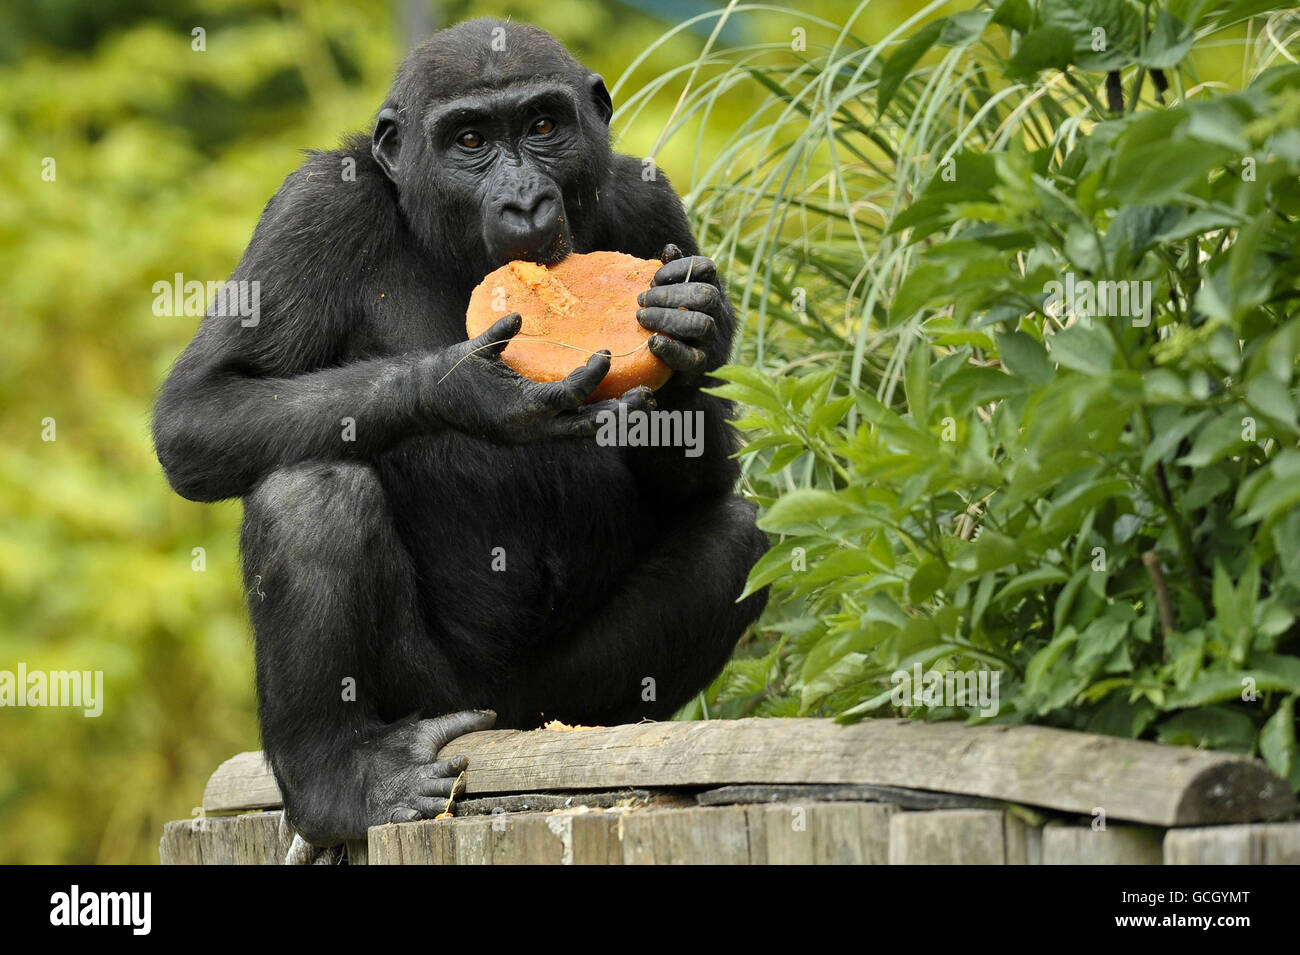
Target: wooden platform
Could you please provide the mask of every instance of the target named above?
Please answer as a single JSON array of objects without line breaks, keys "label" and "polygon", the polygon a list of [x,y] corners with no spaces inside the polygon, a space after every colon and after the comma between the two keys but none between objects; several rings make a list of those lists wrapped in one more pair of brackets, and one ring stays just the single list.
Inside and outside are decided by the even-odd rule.
[{"label": "wooden platform", "polygon": [[[870,720],[848,726],[812,719],[649,723],[577,730],[487,731],[456,739],[439,754],[469,756],[468,790],[455,808],[456,818],[372,828],[367,841],[349,846],[346,856],[353,864],[976,863],[987,864],[1253,862],[1300,862],[1300,828],[1291,791],[1261,760],[1045,728]],[[283,863],[293,835],[282,819],[279,790],[259,753],[243,753],[219,766],[206,787],[200,819],[167,823],[159,850],[164,864]]]}]

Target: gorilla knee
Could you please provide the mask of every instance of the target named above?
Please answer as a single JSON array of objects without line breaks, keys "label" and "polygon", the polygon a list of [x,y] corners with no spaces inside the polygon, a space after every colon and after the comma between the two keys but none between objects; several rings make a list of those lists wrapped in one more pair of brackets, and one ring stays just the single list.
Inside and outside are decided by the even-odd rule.
[{"label": "gorilla knee", "polygon": [[330,549],[362,544],[382,526],[386,503],[383,489],[373,469],[366,464],[330,462],[306,464],[277,470],[263,479],[245,499],[245,540],[269,536],[298,547],[325,544],[327,535]]}]

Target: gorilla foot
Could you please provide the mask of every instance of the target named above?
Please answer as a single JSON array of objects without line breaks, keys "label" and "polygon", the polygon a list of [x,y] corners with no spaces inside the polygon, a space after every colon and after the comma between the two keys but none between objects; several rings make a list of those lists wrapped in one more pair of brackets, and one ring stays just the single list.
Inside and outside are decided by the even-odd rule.
[{"label": "gorilla foot", "polygon": [[464,755],[448,760],[436,760],[437,754],[451,740],[465,734],[491,728],[497,715],[489,710],[468,710],[395,726],[382,739],[377,750],[369,754],[370,764],[367,768],[365,789],[367,826],[432,818],[445,811],[457,780],[469,765]]}]

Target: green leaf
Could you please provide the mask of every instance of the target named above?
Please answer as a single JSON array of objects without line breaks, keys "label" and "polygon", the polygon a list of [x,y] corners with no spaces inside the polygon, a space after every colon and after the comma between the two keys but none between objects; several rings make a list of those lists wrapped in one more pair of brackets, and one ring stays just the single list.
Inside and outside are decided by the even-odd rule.
[{"label": "green leaf", "polygon": [[930,379],[929,346],[923,337],[919,342],[913,344],[912,352],[908,357],[905,379],[905,391],[909,409],[913,419],[921,428],[928,427],[929,419]]},{"label": "green leaf", "polygon": [[780,533],[805,525],[827,519],[855,513],[859,508],[844,496],[818,489],[798,489],[780,497],[758,521],[760,527],[773,532]]},{"label": "green leaf", "polygon": [[907,602],[915,606],[922,604],[929,599],[942,587],[950,572],[946,564],[935,558],[929,558],[918,566],[907,584]]},{"label": "green leaf", "polygon": [[944,30],[946,21],[941,19],[929,23],[901,44],[887,60],[881,70],[881,75],[877,91],[877,110],[883,114],[896,93],[899,86],[916,64],[938,40]]},{"label": "green leaf", "polygon": [[1245,396],[1247,403],[1274,422],[1283,426],[1294,435],[1300,428],[1297,422],[1297,402],[1291,395],[1287,387],[1269,374],[1263,374],[1255,377],[1247,383]]},{"label": "green leaf", "polygon": [[1254,724],[1247,715],[1225,707],[1214,706],[1201,709],[1185,711],[1161,723],[1157,728],[1158,738],[1165,743],[1223,750],[1247,755],[1253,750],[1257,734]]},{"label": "green leaf", "polygon": [[965,47],[981,36],[994,14],[992,10],[968,10],[953,14],[946,18],[941,34],[938,41],[941,45],[953,47]]},{"label": "green leaf", "polygon": [[1272,769],[1284,778],[1289,779],[1293,777],[1297,768],[1297,746],[1295,708],[1296,696],[1292,695],[1284,699],[1279,705],[1277,710],[1265,724],[1260,733],[1259,742],[1260,753]]},{"label": "green leaf", "polygon": [[1070,31],[1061,27],[1045,26],[1033,30],[1023,36],[1009,62],[1007,72],[1009,77],[1024,78],[1048,68],[1066,70],[1074,61],[1074,36]]},{"label": "green leaf", "polygon": [[993,16],[993,22],[1012,30],[1024,33],[1029,31],[1034,23],[1034,12],[1030,5],[1029,0],[1002,0],[995,9]]},{"label": "green leaf", "polygon": [[1150,69],[1171,69],[1182,61],[1191,48],[1195,40],[1194,32],[1169,12],[1163,9],[1157,9],[1153,26],[1144,50],[1138,55],[1138,62]]},{"label": "green leaf", "polygon": [[996,334],[1000,358],[1003,365],[1012,375],[1024,379],[1034,385],[1041,385],[1052,379],[1054,372],[1046,350],[1041,343],[1024,332],[1015,331],[1004,333],[1000,332]]},{"label": "green leaf", "polygon": [[1099,376],[1109,373],[1113,367],[1116,351],[1115,345],[1107,330],[1098,323],[1089,324],[1080,321],[1053,335],[1049,340],[1051,358],[1063,367],[1091,376]]},{"label": "green leaf", "polygon": [[1178,460],[1178,464],[1188,467],[1204,467],[1220,460],[1232,453],[1244,448],[1242,416],[1239,410],[1230,410],[1219,415],[1198,434],[1189,453]]}]

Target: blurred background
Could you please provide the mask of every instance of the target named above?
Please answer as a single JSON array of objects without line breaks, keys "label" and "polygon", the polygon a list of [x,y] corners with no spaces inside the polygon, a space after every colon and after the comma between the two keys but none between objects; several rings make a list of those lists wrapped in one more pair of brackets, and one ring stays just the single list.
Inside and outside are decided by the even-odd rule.
[{"label": "blurred background", "polygon": [[[525,0],[504,3],[350,0],[6,0],[0,17],[0,375],[0,670],[103,670],[105,702],[98,719],[58,708],[0,709],[0,863],[155,863],[162,821],[189,817],[213,768],[235,752],[257,747],[251,645],[237,563],[238,503],[195,505],[170,493],[152,453],[148,432],[152,395],[199,319],[155,316],[153,284],[180,274],[206,282],[224,280],[234,267],[265,203],[307,148],[331,149],[345,132],[368,126],[404,50],[432,30],[474,16],[491,15],[529,22],[551,31],[584,63],[605,76],[618,103],[651,84],[634,117],[615,117],[616,148],[640,156],[653,149],[717,18],[705,18],[656,45],[673,27],[719,9],[705,0]],[[657,155],[679,192],[687,193],[696,159],[749,115],[744,97],[718,99],[706,120],[667,143]],[[798,16],[772,12],[737,18],[720,33],[714,45],[789,41]],[[875,1],[859,27],[883,30],[921,5]],[[820,0],[800,4],[800,13],[840,22],[857,4]],[[203,548],[205,569],[195,569],[194,548]]]}]

